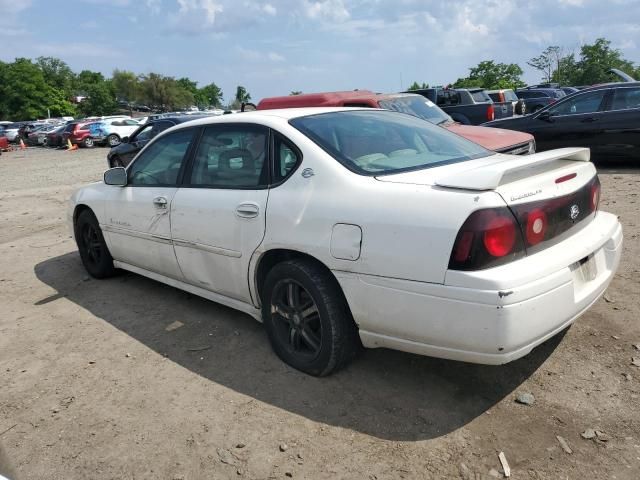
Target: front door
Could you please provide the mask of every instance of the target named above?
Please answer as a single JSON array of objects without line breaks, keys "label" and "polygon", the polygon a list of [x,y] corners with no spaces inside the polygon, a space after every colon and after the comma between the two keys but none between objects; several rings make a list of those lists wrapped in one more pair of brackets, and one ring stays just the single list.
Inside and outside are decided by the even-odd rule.
[{"label": "front door", "polygon": [[129,264],[173,278],[182,279],[171,241],[170,216],[171,206],[175,196],[182,167],[196,129],[190,128],[177,131],[160,138],[146,148],[128,169],[128,182],[126,187],[111,186],[106,203],[105,225],[102,226],[108,237],[109,249],[114,259]]},{"label": "front door", "polygon": [[249,291],[248,270],[251,256],[263,239],[265,228],[265,216],[268,196],[269,172],[267,149],[269,138],[268,129],[262,126],[247,124],[211,125],[205,128],[183,185],[176,193],[171,206],[171,228],[176,256],[186,281],[192,284],[247,303],[252,301]]},{"label": "front door", "polygon": [[[546,110],[534,118],[536,122],[534,134],[539,151],[565,147],[594,147],[601,141],[604,134],[604,127],[602,121],[602,111],[608,91],[604,89],[586,93],[569,98]],[[545,113],[549,114],[549,118],[543,119]]]}]

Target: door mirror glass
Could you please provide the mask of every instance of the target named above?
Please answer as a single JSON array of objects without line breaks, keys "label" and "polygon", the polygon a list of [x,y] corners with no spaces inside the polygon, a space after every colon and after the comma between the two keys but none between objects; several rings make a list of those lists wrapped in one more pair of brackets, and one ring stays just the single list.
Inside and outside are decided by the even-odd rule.
[{"label": "door mirror glass", "polygon": [[104,173],[104,182],[106,185],[121,186],[127,186],[127,175],[126,171],[124,167],[115,167],[108,170]]}]

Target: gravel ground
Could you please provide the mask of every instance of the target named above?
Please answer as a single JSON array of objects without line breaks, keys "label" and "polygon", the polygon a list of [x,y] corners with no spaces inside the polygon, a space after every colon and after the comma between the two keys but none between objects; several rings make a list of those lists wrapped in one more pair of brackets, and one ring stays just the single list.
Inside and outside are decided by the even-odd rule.
[{"label": "gravel ground", "polygon": [[[60,479],[347,478],[360,479],[435,478],[489,479],[504,476],[498,454],[504,452],[514,479],[640,478],[640,367],[632,365],[632,357],[640,357],[640,311],[639,170],[619,165],[602,169],[603,208],[619,215],[626,231],[622,264],[607,294],[565,334],[557,336],[521,360],[501,367],[478,366],[382,350],[366,351],[351,367],[329,378],[315,379],[288,368],[272,354],[261,325],[243,314],[130,273],[105,281],[91,280],[84,271],[65,222],[67,199],[75,187],[101,178],[107,150],[54,151],[34,148],[0,156],[0,471],[16,479]],[[533,405],[517,403],[517,395],[532,393]]]}]

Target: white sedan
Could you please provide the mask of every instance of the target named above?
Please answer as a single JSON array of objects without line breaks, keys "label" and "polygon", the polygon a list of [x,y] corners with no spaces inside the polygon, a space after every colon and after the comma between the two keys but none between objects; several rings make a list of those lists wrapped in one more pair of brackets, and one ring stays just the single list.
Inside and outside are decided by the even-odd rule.
[{"label": "white sedan", "polygon": [[350,362],[361,346],[390,348],[432,356],[486,364],[502,364],[518,358],[567,327],[603,294],[619,265],[623,234],[616,216],[599,210],[600,183],[587,149],[569,148],[519,157],[497,154],[419,118],[383,110],[303,108],[247,113],[196,120],[175,126],[152,139],[127,168],[108,169],[103,181],[79,189],[71,199],[69,217],[84,266],[92,276],[103,279],[120,267],[235,308],[263,321],[274,350],[289,365],[313,375],[326,375]]}]

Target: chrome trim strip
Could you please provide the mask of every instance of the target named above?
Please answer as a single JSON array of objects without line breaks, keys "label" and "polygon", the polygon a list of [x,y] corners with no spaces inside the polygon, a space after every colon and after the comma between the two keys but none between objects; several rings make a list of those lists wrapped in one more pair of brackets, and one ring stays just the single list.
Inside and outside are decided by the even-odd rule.
[{"label": "chrome trim strip", "polygon": [[171,238],[165,236],[136,231],[110,225],[103,224],[99,227],[104,231],[112,233],[124,235],[160,243],[172,245],[172,241]]},{"label": "chrome trim strip", "polygon": [[242,252],[202,244],[195,242],[178,239],[173,239],[174,246],[178,246],[200,250],[207,252],[235,258],[239,258],[242,256]]}]

